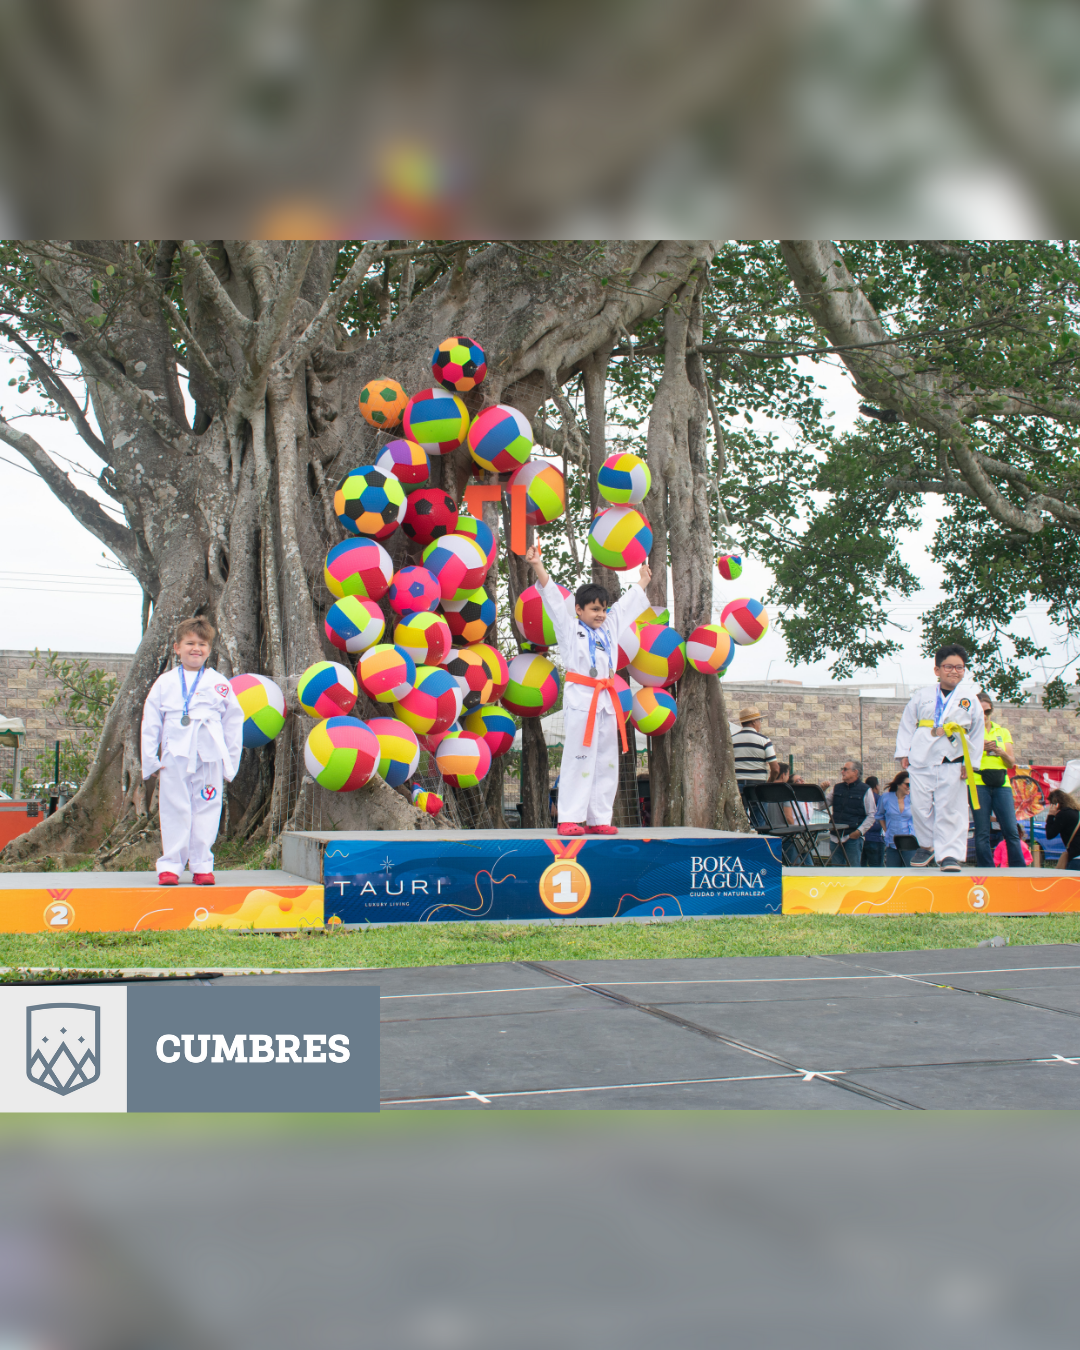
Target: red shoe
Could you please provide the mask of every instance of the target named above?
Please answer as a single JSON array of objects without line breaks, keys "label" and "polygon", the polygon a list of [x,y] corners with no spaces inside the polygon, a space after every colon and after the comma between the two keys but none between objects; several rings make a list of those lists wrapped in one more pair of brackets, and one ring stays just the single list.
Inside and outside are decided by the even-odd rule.
[{"label": "red shoe", "polygon": [[581,825],[571,822],[561,822],[557,828],[557,833],[561,836],[580,836],[586,833],[585,829]]},{"label": "red shoe", "polygon": [[172,872],[162,872],[158,874],[158,884],[164,886],[174,886],[179,884],[179,879],[178,875]]},{"label": "red shoe", "polygon": [[193,873],[193,884],[201,886],[211,886],[215,885],[215,878],[213,873]]},{"label": "red shoe", "polygon": [[589,834],[608,835],[614,835],[619,833],[618,828],[610,824],[599,824],[595,825],[586,825],[585,832]]}]

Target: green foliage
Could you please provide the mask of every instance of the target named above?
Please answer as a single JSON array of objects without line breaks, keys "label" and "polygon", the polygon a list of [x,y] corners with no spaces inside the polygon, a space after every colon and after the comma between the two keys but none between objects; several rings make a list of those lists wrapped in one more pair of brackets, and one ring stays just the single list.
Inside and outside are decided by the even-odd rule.
[{"label": "green foliage", "polygon": [[[57,681],[58,687],[45,696],[43,705],[59,714],[76,733],[61,741],[61,781],[72,780],[79,784],[84,779],[93,760],[110,709],[118,691],[120,682],[116,676],[91,666],[87,659],[75,660],[48,650],[44,656],[36,648],[30,669],[42,668],[43,676]],[[52,783],[55,771],[54,752],[45,750],[23,768],[24,787],[37,783]]]}]

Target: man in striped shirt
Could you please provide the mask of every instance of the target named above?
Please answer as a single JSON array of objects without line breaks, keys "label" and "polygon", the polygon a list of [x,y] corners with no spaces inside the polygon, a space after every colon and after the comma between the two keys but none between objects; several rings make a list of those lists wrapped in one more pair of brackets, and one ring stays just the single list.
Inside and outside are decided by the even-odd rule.
[{"label": "man in striped shirt", "polygon": [[[732,740],[736,780],[741,793],[747,784],[759,784],[772,782],[777,776],[779,765],[774,746],[770,739],[761,732],[761,713],[756,707],[745,707],[739,713],[740,730],[732,733]],[[751,822],[756,825],[767,826],[768,821],[755,821],[752,815]]]}]

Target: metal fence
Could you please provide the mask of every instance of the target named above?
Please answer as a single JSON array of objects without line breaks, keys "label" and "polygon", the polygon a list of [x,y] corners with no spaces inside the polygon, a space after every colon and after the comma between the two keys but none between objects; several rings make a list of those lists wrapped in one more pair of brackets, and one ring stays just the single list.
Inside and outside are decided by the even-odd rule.
[{"label": "metal fence", "polygon": [[89,743],[75,730],[62,730],[52,734],[23,736],[18,748],[0,747],[0,791],[15,800],[64,801],[71,797],[82,782],[96,747],[96,742]]}]

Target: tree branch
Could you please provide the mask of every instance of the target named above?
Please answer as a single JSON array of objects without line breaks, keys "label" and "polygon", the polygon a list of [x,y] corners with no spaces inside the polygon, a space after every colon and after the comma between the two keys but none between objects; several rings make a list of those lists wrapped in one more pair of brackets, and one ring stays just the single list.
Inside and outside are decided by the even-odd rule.
[{"label": "tree branch", "polygon": [[283,279],[277,289],[268,313],[259,319],[250,365],[253,373],[258,380],[269,366],[274,358],[278,344],[292,316],[295,303],[300,291],[315,244],[314,240],[295,241],[289,254]]},{"label": "tree branch", "polygon": [[328,295],[319,310],[283,357],[289,373],[293,373],[323,339],[327,331],[331,331],[342,308],[360,286],[373,262],[387,252],[385,242],[375,241],[366,244],[352,264],[339,286]]},{"label": "tree branch", "polygon": [[190,272],[200,293],[211,302],[218,315],[242,346],[247,346],[255,333],[255,322],[244,315],[236,306],[194,240],[185,240],[179,249],[185,270]]},{"label": "tree branch", "polygon": [[20,347],[26,356],[32,372],[41,382],[74,424],[81,438],[98,457],[107,462],[108,453],[104,444],[91,427],[81,407],[59,375],[49,366],[35,349],[23,339],[19,333],[6,324],[0,324],[0,331]]}]

